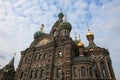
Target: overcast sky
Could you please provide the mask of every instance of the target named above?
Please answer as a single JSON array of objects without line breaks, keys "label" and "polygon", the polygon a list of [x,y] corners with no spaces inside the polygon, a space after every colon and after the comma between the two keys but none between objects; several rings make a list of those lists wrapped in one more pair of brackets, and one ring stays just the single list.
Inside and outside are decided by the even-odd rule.
[{"label": "overcast sky", "polygon": [[40,29],[41,24],[45,24],[45,28],[44,32],[49,33],[52,26],[58,18],[58,12],[59,14],[61,8],[63,9],[63,13],[67,15],[67,21],[71,23],[72,25],[71,37],[74,39],[74,32],[81,35],[81,39],[83,43],[87,46],[88,42],[86,38],[87,28],[87,23],[88,23],[92,32],[94,33],[95,37],[95,42],[97,46],[103,47],[109,49],[110,55],[112,60],[112,64],[114,69],[117,80],[120,80],[120,41],[120,0],[0,0],[0,62],[1,68],[10,61],[14,54],[14,52],[16,52],[15,65],[16,68],[18,64],[20,57],[20,51],[22,51],[29,47],[31,43],[33,40],[33,34]]}]

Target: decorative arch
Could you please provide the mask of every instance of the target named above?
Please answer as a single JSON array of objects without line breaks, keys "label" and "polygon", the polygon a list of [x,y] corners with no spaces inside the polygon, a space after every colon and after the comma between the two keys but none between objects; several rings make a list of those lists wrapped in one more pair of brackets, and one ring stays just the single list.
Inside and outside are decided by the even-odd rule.
[{"label": "decorative arch", "polygon": [[52,42],[52,38],[50,34],[45,34],[41,35],[38,39],[36,39],[31,43],[30,47],[39,47],[47,44],[48,43]]},{"label": "decorative arch", "polygon": [[72,70],[73,74],[73,77],[78,77],[78,66],[73,66]]}]

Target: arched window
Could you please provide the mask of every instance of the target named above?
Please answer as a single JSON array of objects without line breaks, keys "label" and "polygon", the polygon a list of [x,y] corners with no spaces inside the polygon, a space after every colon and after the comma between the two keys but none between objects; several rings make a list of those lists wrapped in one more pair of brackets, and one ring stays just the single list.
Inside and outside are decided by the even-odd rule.
[{"label": "arched window", "polygon": [[94,69],[96,78],[99,79],[99,75],[96,63],[94,63]]},{"label": "arched window", "polygon": [[39,57],[39,59],[42,59],[42,54],[40,54]]},{"label": "arched window", "polygon": [[58,36],[56,35],[56,31],[54,31],[53,34],[54,37]]},{"label": "arched window", "polygon": [[47,54],[43,55],[45,56],[45,59],[47,59]]},{"label": "arched window", "polygon": [[89,72],[91,78],[92,76],[92,69],[93,68],[89,67]]},{"label": "arched window", "polygon": [[62,57],[62,52],[60,51],[59,50],[58,57]]},{"label": "arched window", "polygon": [[107,76],[104,63],[102,62],[100,62],[101,70],[104,78],[108,77]]},{"label": "arched window", "polygon": [[38,74],[38,70],[36,70],[34,76],[35,80],[37,78]]},{"label": "arched window", "polygon": [[78,73],[77,67],[75,67],[74,66],[73,71],[75,78],[77,75],[77,71]]},{"label": "arched window", "polygon": [[37,60],[37,55],[35,55],[34,58],[34,60]]},{"label": "arched window", "polygon": [[42,69],[40,74],[40,78],[42,78],[44,73],[44,70]]},{"label": "arched window", "polygon": [[82,66],[81,69],[81,75],[84,77],[86,75],[86,71],[84,66]]},{"label": "arched window", "polygon": [[21,80],[23,76],[23,72],[21,72],[20,77]]},{"label": "arched window", "polygon": [[26,57],[24,62],[26,63],[28,59]]},{"label": "arched window", "polygon": [[62,73],[60,68],[58,68],[56,72],[56,76],[59,80],[60,78]]},{"label": "arched window", "polygon": [[30,78],[33,78],[33,71],[31,71],[30,74]]}]

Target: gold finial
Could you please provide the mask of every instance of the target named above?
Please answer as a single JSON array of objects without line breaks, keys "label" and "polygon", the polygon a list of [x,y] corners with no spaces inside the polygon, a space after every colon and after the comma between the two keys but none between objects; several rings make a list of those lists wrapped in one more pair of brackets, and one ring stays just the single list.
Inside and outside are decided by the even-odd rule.
[{"label": "gold finial", "polygon": [[14,59],[16,55],[16,54],[15,52],[14,55]]},{"label": "gold finial", "polygon": [[64,16],[65,19],[65,23],[67,20],[67,16],[65,14],[65,18]]},{"label": "gold finial", "polygon": [[44,30],[44,24],[41,24],[41,26],[40,31],[43,32]]}]

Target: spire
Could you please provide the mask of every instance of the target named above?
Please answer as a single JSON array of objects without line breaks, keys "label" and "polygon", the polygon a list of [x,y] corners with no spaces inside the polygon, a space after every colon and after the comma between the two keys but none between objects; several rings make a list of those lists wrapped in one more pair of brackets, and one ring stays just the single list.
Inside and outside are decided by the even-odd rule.
[{"label": "spire", "polygon": [[41,24],[41,26],[40,31],[43,32],[44,32],[44,24]]},{"label": "spire", "polygon": [[8,65],[10,65],[14,66],[14,59],[16,55],[16,53],[14,53],[14,55],[12,59],[11,60]]}]

